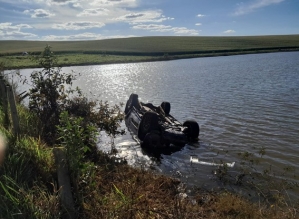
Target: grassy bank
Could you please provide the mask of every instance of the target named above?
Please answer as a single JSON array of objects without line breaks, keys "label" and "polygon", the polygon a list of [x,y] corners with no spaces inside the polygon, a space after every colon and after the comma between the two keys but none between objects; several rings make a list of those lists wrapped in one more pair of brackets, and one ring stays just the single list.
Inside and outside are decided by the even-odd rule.
[{"label": "grassy bank", "polygon": [[[129,166],[125,162],[109,156],[100,152],[93,154],[93,159],[83,159],[79,165],[84,166],[73,186],[73,195],[75,199],[75,207],[79,218],[94,219],[99,218],[103,219],[120,218],[126,219],[163,218],[167,219],[212,218],[291,218],[297,218],[296,208],[279,202],[268,203],[253,203],[239,196],[224,191],[216,193],[215,192],[198,190],[193,192],[192,196],[187,196],[179,180],[156,174],[142,168],[136,169]],[[11,128],[3,126],[4,115],[1,109],[0,114],[0,130],[8,140],[8,149],[4,163],[0,168],[0,218],[12,219],[19,218],[65,218],[65,212],[60,201],[55,161],[52,153],[53,147],[45,143],[38,135],[38,118],[19,104],[18,109],[20,117],[21,132],[18,138],[13,135]]]},{"label": "grassy bank", "polygon": [[26,51],[31,54],[38,54],[47,44],[51,45],[55,54],[59,55],[59,65],[64,66],[102,64],[152,61],[171,60],[176,59],[200,57],[246,54],[285,51],[299,51],[299,35],[283,35],[281,36],[259,36],[237,37],[141,37],[135,38],[113,39],[90,41],[52,41],[48,42],[40,41],[0,41],[0,62],[5,62],[8,69],[39,67],[27,57],[21,54]]},{"label": "grassy bank", "polygon": [[[10,219],[17,218],[67,218],[68,212],[65,207],[58,173],[60,166],[52,151],[58,148],[64,151],[68,177],[70,182],[72,199],[76,216],[71,218],[95,218],[152,219],[161,218],[165,219],[212,218],[296,218],[298,214],[298,205],[286,201],[280,192],[281,188],[274,187],[276,196],[257,203],[226,191],[215,192],[211,191],[204,191],[198,188],[191,192],[186,191],[183,184],[177,179],[164,176],[142,168],[133,168],[127,165],[126,160],[117,158],[111,154],[105,154],[98,150],[98,131],[103,130],[112,138],[123,133],[119,128],[119,124],[122,120],[123,116],[118,106],[110,106],[106,103],[90,101],[84,97],[80,91],[71,89],[73,75],[61,72],[56,66],[56,59],[48,45],[36,60],[43,66],[43,70],[33,72],[27,80],[31,80],[32,88],[29,92],[29,107],[24,107],[17,97],[17,110],[19,117],[20,130],[17,135],[13,134],[11,113],[5,113],[2,91],[0,97],[0,132],[7,138],[8,146],[4,162],[0,164],[0,218]],[[227,174],[227,167],[223,166],[219,171],[219,178],[224,179]],[[251,157],[247,152],[242,160],[251,162]],[[241,177],[234,183],[241,183]],[[111,150],[115,151],[112,143]],[[71,87],[66,89],[65,84]]]}]

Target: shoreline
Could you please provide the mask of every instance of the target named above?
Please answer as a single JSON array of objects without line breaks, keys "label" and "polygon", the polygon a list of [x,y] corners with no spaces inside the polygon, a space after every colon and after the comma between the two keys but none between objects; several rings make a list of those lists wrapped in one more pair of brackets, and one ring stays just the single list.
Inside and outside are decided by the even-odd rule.
[{"label": "shoreline", "polygon": [[[251,51],[237,51],[228,52],[230,51],[220,52],[201,53],[193,54],[175,55],[153,56],[142,56],[114,55],[101,55],[73,53],[59,55],[58,67],[84,66],[97,65],[121,64],[132,63],[149,62],[170,61],[183,59],[202,58],[210,57],[229,56],[241,55],[258,54],[270,53],[285,52],[292,52],[299,51],[299,48],[295,48],[291,49],[272,49],[270,50],[266,49]],[[0,62],[6,64],[4,70],[15,70],[37,68],[41,68],[31,60],[30,56],[22,56],[8,55],[6,56],[0,56]],[[22,65],[10,64],[11,61],[16,63],[25,61],[29,65]],[[73,58],[75,56],[79,56],[82,60],[77,59],[68,63],[69,58]],[[95,56],[97,60],[91,60],[95,58]],[[10,61],[15,58],[17,60]]]}]

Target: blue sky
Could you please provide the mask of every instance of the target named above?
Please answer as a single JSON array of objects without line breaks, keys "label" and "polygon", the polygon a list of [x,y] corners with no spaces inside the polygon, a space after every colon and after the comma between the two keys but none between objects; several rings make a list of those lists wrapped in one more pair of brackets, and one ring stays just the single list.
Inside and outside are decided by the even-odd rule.
[{"label": "blue sky", "polygon": [[299,34],[299,0],[246,0],[242,1],[230,0],[0,0],[0,40],[8,40],[12,39],[23,40],[88,40],[140,36],[233,36],[256,35],[270,35]]}]

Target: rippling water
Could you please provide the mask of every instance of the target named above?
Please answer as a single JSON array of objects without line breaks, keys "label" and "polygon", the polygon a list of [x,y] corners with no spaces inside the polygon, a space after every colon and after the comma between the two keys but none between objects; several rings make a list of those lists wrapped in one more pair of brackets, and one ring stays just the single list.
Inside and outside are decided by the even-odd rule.
[{"label": "rippling water", "polygon": [[[171,114],[182,122],[188,119],[195,119],[200,125],[201,130],[199,143],[192,145],[187,145],[182,150],[169,155],[163,155],[158,159],[145,155],[129,131],[123,136],[117,137],[115,143],[121,157],[125,157],[131,165],[151,167],[157,171],[179,177],[190,184],[209,188],[218,186],[214,179],[213,171],[217,167],[190,163],[190,156],[196,157],[201,161],[216,163],[227,162],[236,162],[235,169],[241,165],[242,159],[238,154],[245,151],[253,153],[255,157],[259,157],[258,150],[265,148],[265,154],[259,167],[261,172],[265,168],[282,169],[290,165],[298,170],[299,146],[298,140],[299,128],[299,52],[260,54],[179,60],[175,61],[91,66],[62,68],[66,71],[80,72],[82,75],[76,83],[89,97],[108,101],[112,104],[121,102],[125,103],[131,93],[137,93],[143,102],[151,102],[158,106],[163,100],[171,103]],[[110,151],[109,138],[103,136],[99,146],[102,150]],[[27,74],[33,70],[22,70],[21,74]]]}]

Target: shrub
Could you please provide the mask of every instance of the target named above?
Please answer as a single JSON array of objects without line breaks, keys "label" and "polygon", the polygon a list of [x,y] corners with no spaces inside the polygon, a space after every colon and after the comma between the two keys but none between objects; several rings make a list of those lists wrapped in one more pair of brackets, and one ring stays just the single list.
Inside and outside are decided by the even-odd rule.
[{"label": "shrub", "polygon": [[57,125],[59,125],[59,119],[60,115],[63,111],[67,111],[69,115],[82,117],[84,121],[84,127],[88,127],[89,122],[96,125],[102,130],[106,130],[109,135],[114,136],[123,133],[123,131],[118,131],[119,124],[122,120],[122,114],[119,107],[117,106],[110,108],[108,104],[100,102],[98,105],[95,101],[90,101],[85,97],[83,96],[79,88],[72,89],[72,82],[76,79],[76,75],[62,72],[60,67],[57,67],[57,59],[51,50],[51,47],[47,45],[41,55],[34,57],[34,61],[35,59],[43,69],[39,71],[35,71],[30,75],[32,86],[29,92],[29,107],[30,111],[35,113],[39,119],[42,126],[42,137],[49,145],[56,143],[57,137]]},{"label": "shrub", "polygon": [[[54,143],[55,141],[56,126],[59,122],[59,116],[62,110],[62,106],[68,98],[68,95],[74,92],[71,88],[72,81],[76,77],[71,74],[62,73],[61,68],[57,67],[57,60],[52,51],[51,52],[51,47],[47,45],[41,55],[34,58],[40,65],[43,69],[39,71],[32,72],[31,77],[32,87],[29,92],[29,109],[37,115],[41,122],[43,130],[42,134],[44,139],[49,143]],[[69,86],[66,90],[65,86]]]}]

